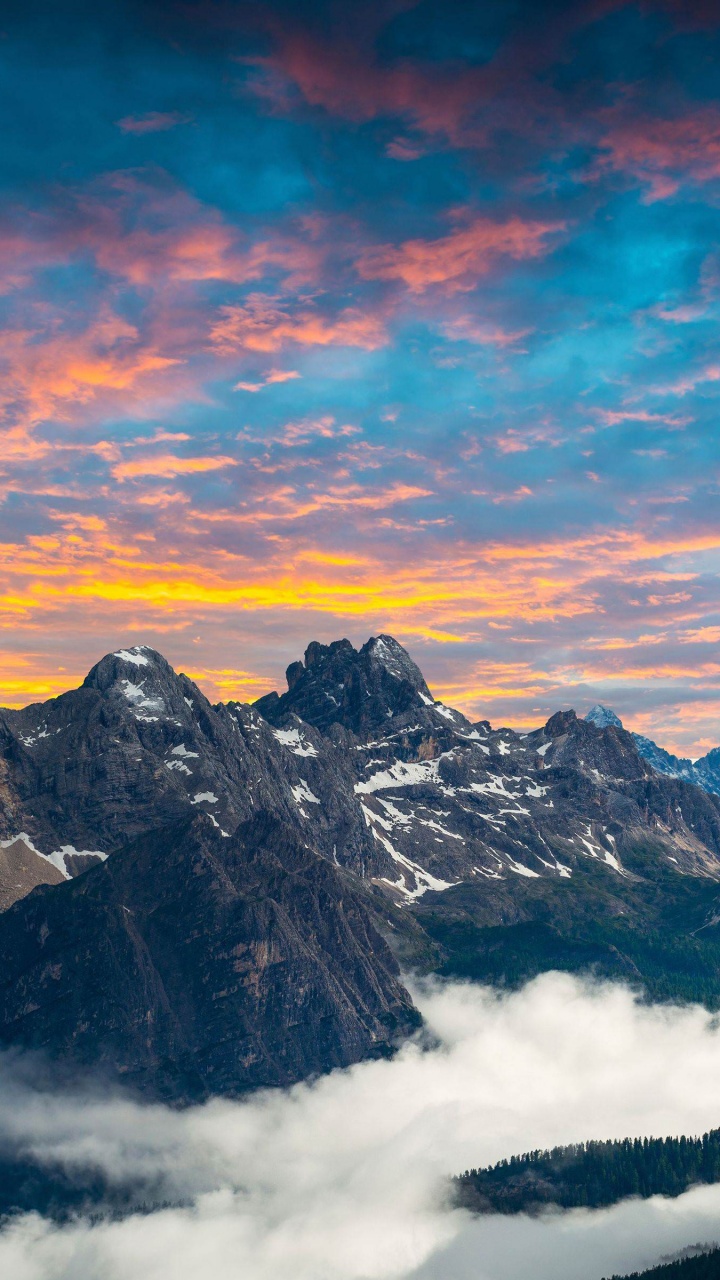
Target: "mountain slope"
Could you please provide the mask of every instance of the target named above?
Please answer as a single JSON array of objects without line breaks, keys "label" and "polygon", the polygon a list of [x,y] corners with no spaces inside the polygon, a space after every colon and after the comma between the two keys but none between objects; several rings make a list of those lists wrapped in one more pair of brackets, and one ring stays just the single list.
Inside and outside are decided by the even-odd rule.
[{"label": "mountain slope", "polygon": [[393,1042],[418,1024],[410,999],[400,984],[392,955],[372,925],[367,909],[342,872],[304,846],[293,831],[264,814],[239,828],[234,838],[224,839],[203,814],[139,839],[71,884],[41,889],[3,914],[0,929],[0,1042],[50,1052],[54,1057],[93,1067],[153,1095],[189,1102],[217,1092],[235,1094],[260,1086],[286,1085],[316,1073],[390,1051]]}]

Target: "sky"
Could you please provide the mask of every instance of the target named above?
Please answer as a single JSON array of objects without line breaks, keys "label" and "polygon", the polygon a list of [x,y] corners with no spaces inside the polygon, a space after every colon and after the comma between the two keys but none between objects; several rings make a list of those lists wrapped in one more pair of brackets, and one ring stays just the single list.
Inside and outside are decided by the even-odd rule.
[{"label": "sky", "polygon": [[527,728],[561,708],[610,704],[630,727],[693,757],[720,743],[720,545],[717,322],[720,305],[720,9],[714,0],[367,0],[45,3],[33,0],[0,10],[0,415],[0,704],[20,706],[75,686],[104,652],[135,643],[153,644],[215,699],[253,699],[284,684],[283,670],[310,642],[390,632],[409,648],[436,694],[476,718]]},{"label": "sky", "polygon": [[627,1200],[605,1211],[578,1210],[538,1217],[490,1215],[477,1220],[448,1206],[448,1176],[525,1151],[595,1138],[703,1133],[716,1125],[720,1035],[716,1017],[699,1007],[647,1006],[621,986],[595,986],[555,972],[543,975],[519,992],[504,995],[469,984],[432,984],[414,993],[436,1043],[429,1051],[407,1042],[392,1061],[367,1062],[285,1091],[257,1092],[242,1103],[221,1099],[181,1111],[104,1093],[90,1081],[59,1082],[56,1069],[34,1076],[29,1061],[0,1054],[0,1138],[3,1150],[83,1176],[100,1170],[112,1185],[131,1188],[147,1210],[124,1218],[78,1216],[59,1227],[36,1213],[13,1217],[0,1232],[0,1268],[18,1280],[199,1280],[441,1280],[594,1280],[642,1269],[697,1243],[717,1241],[720,1185],[698,1186],[676,1199]]}]

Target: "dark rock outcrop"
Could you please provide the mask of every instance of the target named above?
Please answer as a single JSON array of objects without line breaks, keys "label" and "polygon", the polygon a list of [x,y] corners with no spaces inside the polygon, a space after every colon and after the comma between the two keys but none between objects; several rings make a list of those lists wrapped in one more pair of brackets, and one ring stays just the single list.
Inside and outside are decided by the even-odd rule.
[{"label": "dark rock outcrop", "polygon": [[306,648],[305,661],[291,663],[286,674],[288,689],[281,697],[274,693],[266,695],[253,705],[273,724],[281,725],[290,712],[323,731],[338,723],[357,735],[384,726],[391,717],[434,704],[421,671],[394,638],[386,635],[371,638],[358,652],[346,639],[324,645],[314,641]]}]

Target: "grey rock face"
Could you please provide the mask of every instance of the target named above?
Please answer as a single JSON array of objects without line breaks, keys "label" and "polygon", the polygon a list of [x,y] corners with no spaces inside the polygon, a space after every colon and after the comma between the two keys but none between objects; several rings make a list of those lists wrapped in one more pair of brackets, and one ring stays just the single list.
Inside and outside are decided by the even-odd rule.
[{"label": "grey rock face", "polygon": [[600,704],[595,704],[585,716],[585,720],[600,728],[611,726],[619,728],[623,727],[622,722],[616,714],[610,709],[605,707]]},{"label": "grey rock face", "polygon": [[62,871],[36,852],[21,838],[0,842],[0,912],[4,911],[16,901],[25,896],[34,888],[42,884],[61,883],[65,878]]}]

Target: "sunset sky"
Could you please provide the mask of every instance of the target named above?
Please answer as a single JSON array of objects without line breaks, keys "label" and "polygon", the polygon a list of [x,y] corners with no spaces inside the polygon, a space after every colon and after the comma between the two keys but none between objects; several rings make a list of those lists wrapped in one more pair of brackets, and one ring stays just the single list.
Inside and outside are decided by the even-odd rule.
[{"label": "sunset sky", "polygon": [[29,3],[3,8],[0,240],[2,259],[0,506],[0,703],[19,706],[73,687],[106,650],[147,642],[196,679],[211,699],[252,698],[284,684],[283,670],[310,642],[391,632],[411,650],[437,696],[495,724],[533,726],[561,707],[610,704],[630,726],[694,757],[720,742],[720,431],[720,5],[714,0],[521,0],[244,3]]}]

